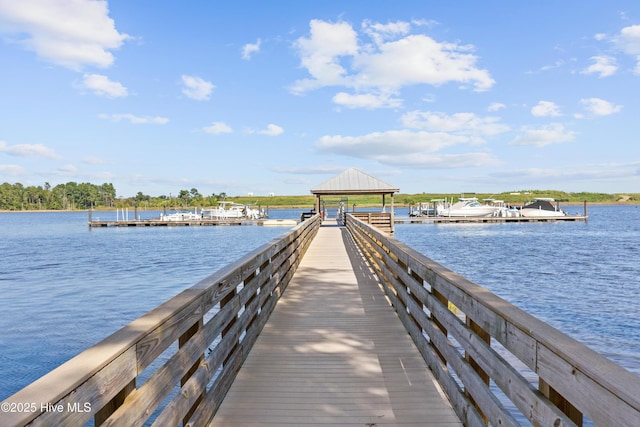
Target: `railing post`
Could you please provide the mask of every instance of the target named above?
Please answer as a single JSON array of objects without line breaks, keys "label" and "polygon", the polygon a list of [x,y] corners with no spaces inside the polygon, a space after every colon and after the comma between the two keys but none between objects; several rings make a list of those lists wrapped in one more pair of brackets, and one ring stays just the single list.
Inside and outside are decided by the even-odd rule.
[{"label": "railing post", "polygon": [[539,391],[546,397],[575,423],[579,427],[583,426],[583,414],[576,408],[565,398],[560,394],[543,379],[539,377]]},{"label": "railing post", "polygon": [[[183,335],[179,337],[179,348],[181,348],[188,343],[192,336],[202,329],[203,325],[203,320],[201,317],[200,320],[187,330]],[[184,386],[200,365],[204,358],[202,354],[181,379],[181,386]],[[183,425],[186,425],[193,414],[203,399],[205,391],[204,389],[203,391],[194,402],[193,406],[186,413],[183,419]]]},{"label": "railing post", "polygon": [[[485,342],[490,345],[491,339],[491,335],[470,318],[471,317],[466,316],[466,325],[481,339]],[[469,354],[470,353],[465,352],[465,357],[474,371],[475,371],[483,382],[489,387],[490,382],[490,377]],[[488,419],[470,394],[466,393],[470,400],[478,411],[485,423],[488,424]]]},{"label": "railing post", "polygon": [[[237,294],[237,289],[233,289],[228,295],[221,299],[220,304],[220,309],[221,309],[232,300]],[[223,339],[229,331],[237,321],[238,316],[236,312],[236,314],[233,318],[223,330],[222,335]],[[233,353],[234,353],[235,347],[238,343],[236,342],[233,348],[232,347],[228,353],[230,355],[223,361],[223,366],[227,364]]]},{"label": "railing post", "polygon": [[[448,300],[443,294],[432,288],[432,293],[435,298],[439,301],[446,307],[448,307]],[[438,329],[442,332],[445,337],[447,336],[448,332],[442,323],[431,313],[431,318],[435,324]],[[434,345],[432,344],[433,348],[443,364],[446,365],[447,363],[446,359],[439,349]]]},{"label": "railing post", "polygon": [[105,422],[124,402],[127,396],[136,389],[136,379],[134,378],[131,382],[126,385],[116,396],[99,410],[96,413],[94,417],[94,425],[99,426]]}]

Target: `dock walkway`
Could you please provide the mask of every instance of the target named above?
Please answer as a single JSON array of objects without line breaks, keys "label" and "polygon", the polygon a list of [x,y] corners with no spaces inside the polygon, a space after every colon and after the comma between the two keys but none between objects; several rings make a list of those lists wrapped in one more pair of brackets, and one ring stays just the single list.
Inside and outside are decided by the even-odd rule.
[{"label": "dock walkway", "polygon": [[210,426],[361,426],[458,426],[462,425],[368,267],[359,253],[347,230],[326,220],[309,248],[292,280],[277,305],[241,369]]}]

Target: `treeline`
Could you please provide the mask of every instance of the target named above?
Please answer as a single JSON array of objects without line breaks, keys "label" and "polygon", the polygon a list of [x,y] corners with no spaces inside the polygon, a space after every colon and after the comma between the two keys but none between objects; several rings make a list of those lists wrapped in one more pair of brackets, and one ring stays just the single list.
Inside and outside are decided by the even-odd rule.
[{"label": "treeline", "polygon": [[116,199],[116,191],[113,185],[109,183],[98,185],[87,183],[81,183],[71,182],[53,187],[47,182],[42,186],[24,186],[20,183],[10,184],[5,182],[0,187],[0,210],[64,210],[87,209],[93,206],[101,206],[110,207],[114,206]]},{"label": "treeline", "polygon": [[70,182],[53,187],[47,182],[42,186],[25,186],[20,183],[10,184],[5,182],[0,187],[0,210],[78,210],[140,206],[148,208],[182,208],[190,206],[214,206],[218,200],[227,198],[225,193],[215,194],[204,196],[195,188],[181,190],[176,194],[163,195],[154,197],[139,192],[135,197],[123,198],[117,198],[115,187],[110,182],[99,185],[88,183],[82,183]]},{"label": "treeline", "polygon": [[[201,194],[196,188],[179,190],[176,194],[151,196],[138,192],[136,196],[125,198],[116,196],[116,190],[111,183],[98,184],[69,182],[52,187],[48,182],[41,186],[24,186],[19,183],[13,184],[5,183],[0,186],[0,210],[78,210],[128,207],[182,209],[186,208],[216,206],[221,199],[240,203],[276,207],[312,207],[315,202],[315,196],[242,196],[228,197],[224,192],[207,196]],[[617,194],[597,193],[569,193],[553,190],[531,190],[520,192],[508,192],[497,194],[465,194],[480,199],[490,198],[499,199],[510,204],[520,204],[538,197],[551,197],[560,202],[579,203],[586,201],[593,203],[640,203],[640,193]],[[395,204],[409,205],[441,198],[456,199],[460,194],[401,194],[395,194]],[[336,202],[343,199],[350,205],[355,204],[361,206],[381,204],[380,195],[365,195],[328,198]]]}]

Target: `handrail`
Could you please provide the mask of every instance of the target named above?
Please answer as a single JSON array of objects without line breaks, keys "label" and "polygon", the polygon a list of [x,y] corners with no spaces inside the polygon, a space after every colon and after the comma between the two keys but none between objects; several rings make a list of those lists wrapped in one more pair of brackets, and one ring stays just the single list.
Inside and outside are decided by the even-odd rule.
[{"label": "handrail", "polygon": [[[320,225],[320,218],[316,214],[282,236],[262,246],[182,292],[11,396],[2,402],[1,424],[5,426],[42,425],[83,425],[94,418],[96,425],[111,426],[119,425],[136,426],[153,421],[153,425],[202,425],[212,418],[280,296],[286,287]],[[142,384],[137,384],[144,370],[148,379]],[[161,405],[168,395],[171,399],[165,406]]]},{"label": "handrail", "polygon": [[[466,426],[482,426],[489,422],[495,426],[521,425],[489,385],[491,380],[533,426],[569,426],[582,425],[584,413],[598,426],[623,426],[640,425],[640,378],[573,339],[504,300],[482,287],[449,270],[413,249],[348,214],[347,228],[377,274],[399,316],[431,369],[445,391],[457,413]],[[517,357],[537,378],[537,382],[527,379],[512,362]]]}]

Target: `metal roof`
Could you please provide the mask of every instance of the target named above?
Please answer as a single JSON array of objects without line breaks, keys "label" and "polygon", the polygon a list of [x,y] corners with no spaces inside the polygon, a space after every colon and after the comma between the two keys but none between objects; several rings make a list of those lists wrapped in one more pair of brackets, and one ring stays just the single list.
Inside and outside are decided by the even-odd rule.
[{"label": "metal roof", "polygon": [[355,168],[350,168],[310,190],[312,194],[327,194],[331,195],[350,194],[392,194],[399,191],[399,189]]}]

